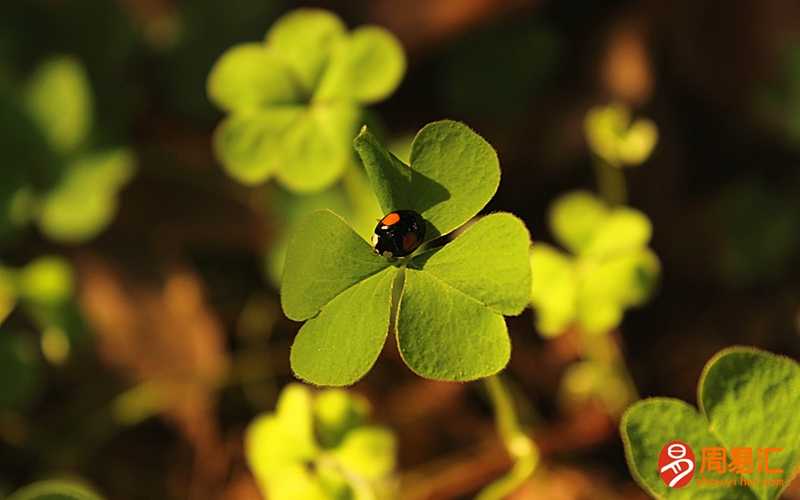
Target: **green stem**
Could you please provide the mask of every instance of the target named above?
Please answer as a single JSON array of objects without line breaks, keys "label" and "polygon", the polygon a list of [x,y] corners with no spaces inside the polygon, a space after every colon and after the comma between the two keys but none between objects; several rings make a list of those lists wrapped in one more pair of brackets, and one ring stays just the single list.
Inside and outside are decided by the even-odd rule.
[{"label": "green stem", "polygon": [[495,413],[495,420],[497,429],[507,451],[514,461],[512,468],[507,474],[484,488],[477,496],[475,500],[498,500],[503,499],[520,487],[534,473],[539,461],[539,450],[531,438],[521,429],[513,401],[508,389],[499,376],[495,375],[484,379],[485,384]]},{"label": "green stem", "polygon": [[596,157],[593,162],[599,195],[610,205],[623,205],[627,203],[627,187],[624,172],[622,168],[611,164],[597,157]]}]

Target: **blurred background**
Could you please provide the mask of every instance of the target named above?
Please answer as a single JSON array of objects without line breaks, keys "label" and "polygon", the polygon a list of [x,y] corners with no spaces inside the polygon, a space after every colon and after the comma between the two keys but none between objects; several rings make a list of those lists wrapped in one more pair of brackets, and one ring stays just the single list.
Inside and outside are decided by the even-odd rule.
[{"label": "blurred background", "polygon": [[[742,343],[800,358],[800,4],[784,0],[563,2],[535,0],[441,0],[292,2],[283,0],[29,0],[0,6],[0,359],[0,496],[39,478],[54,475],[82,477],[111,499],[261,499],[244,459],[241,433],[256,414],[273,409],[280,389],[293,379],[288,363],[289,346],[299,326],[281,314],[273,256],[300,203],[272,183],[253,188],[239,184],[224,174],[211,149],[211,134],[222,116],[206,98],[206,77],[216,58],[235,43],[259,40],[278,16],[303,4],[331,9],[349,25],[380,24],[398,36],[408,55],[408,72],[394,96],[371,108],[389,140],[401,145],[424,124],[444,117],[465,121],[498,149],[504,177],[489,210],[511,211],[525,220],[535,241],[552,241],[547,222],[547,206],[566,190],[596,189],[591,156],[584,137],[584,116],[592,106],[621,102],[657,124],[660,140],[646,164],[626,171],[630,205],[649,215],[655,229],[651,246],[662,262],[661,283],[650,303],[627,314],[615,336],[639,393],[695,400],[696,382],[705,361],[722,347]],[[476,384],[439,383],[420,379],[406,368],[391,340],[373,370],[352,389],[371,401],[375,420],[397,432],[399,481],[408,498],[467,498],[510,467],[484,394]],[[615,417],[591,397],[576,402],[564,397],[561,378],[581,352],[571,332],[547,341],[536,332],[532,311],[508,320],[514,350],[507,374],[542,453],[547,474],[531,479],[514,499],[646,499],[628,473]],[[48,128],[47,111],[73,105],[91,112],[62,128]],[[334,197],[308,203],[338,208]],[[800,498],[797,483],[785,498]]]}]

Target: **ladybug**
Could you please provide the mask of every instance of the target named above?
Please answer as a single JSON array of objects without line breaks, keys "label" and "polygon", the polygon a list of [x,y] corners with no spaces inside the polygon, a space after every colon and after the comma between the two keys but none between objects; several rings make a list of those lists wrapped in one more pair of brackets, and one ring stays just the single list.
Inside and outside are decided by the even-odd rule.
[{"label": "ladybug", "polygon": [[387,258],[402,257],[407,256],[417,249],[422,242],[425,234],[425,221],[417,212],[410,210],[396,210],[386,215],[378,222],[372,237],[372,243],[375,253]]}]

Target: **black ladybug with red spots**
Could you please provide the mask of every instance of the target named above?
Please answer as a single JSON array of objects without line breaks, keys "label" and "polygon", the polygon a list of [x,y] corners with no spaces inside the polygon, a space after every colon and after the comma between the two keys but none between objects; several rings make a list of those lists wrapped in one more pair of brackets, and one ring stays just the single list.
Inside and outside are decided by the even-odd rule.
[{"label": "black ladybug with red spots", "polygon": [[425,221],[417,212],[410,210],[397,210],[385,215],[378,223],[374,231],[372,238],[373,247],[376,253],[387,258],[404,257],[416,250],[422,242],[425,234]]}]

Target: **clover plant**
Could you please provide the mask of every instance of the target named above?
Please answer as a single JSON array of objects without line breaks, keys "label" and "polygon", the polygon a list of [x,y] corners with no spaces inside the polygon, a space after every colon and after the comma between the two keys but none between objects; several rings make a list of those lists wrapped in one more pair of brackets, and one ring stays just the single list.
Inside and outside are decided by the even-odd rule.
[{"label": "clover plant", "polygon": [[214,65],[208,79],[208,94],[213,103],[228,114],[214,134],[214,148],[226,171],[238,181],[248,184],[259,184],[274,175],[283,186],[294,192],[317,191],[329,186],[340,177],[352,160],[351,140],[362,120],[362,105],[382,100],[395,90],[405,71],[405,56],[399,43],[391,33],[377,26],[362,26],[349,33],[337,15],[318,9],[297,9],[278,19],[269,31],[263,43],[253,42],[235,46],[225,52]]},{"label": "clover plant", "polygon": [[[350,385],[362,377],[373,365],[383,346],[391,324],[396,332],[400,352],[406,364],[418,375],[437,380],[468,381],[497,373],[509,362],[510,343],[503,315],[518,315],[528,303],[531,279],[528,257],[530,242],[526,226],[509,213],[494,213],[478,220],[447,245],[432,247],[425,245],[406,259],[393,260],[374,254],[372,247],[339,216],[328,210],[313,213],[299,226],[289,244],[281,293],[282,309],[291,320],[306,321],[295,340],[291,352],[291,367],[300,378],[319,385]],[[475,132],[459,122],[443,121],[427,124],[415,137],[408,166],[385,149],[365,127],[354,141],[383,212],[405,209],[414,210],[426,220],[425,244],[452,232],[476,215],[494,195],[500,180],[499,161],[493,148]]]},{"label": "clover plant", "polygon": [[[653,498],[672,499],[724,498],[728,499],[769,500],[777,498],[800,469],[800,420],[796,417],[800,408],[800,365],[789,358],[746,347],[732,347],[717,354],[706,364],[698,385],[699,410],[680,400],[669,398],[650,398],[637,402],[626,411],[620,426],[629,467],[635,479]],[[659,475],[659,455],[664,445],[674,440],[680,440],[693,450],[696,460],[692,482],[680,488],[669,488]],[[722,467],[711,470],[702,463],[708,449],[718,452],[715,458]],[[729,481],[727,486],[704,487],[700,480]]]},{"label": "clover plant", "polygon": [[587,114],[585,121],[585,133],[589,146],[593,153],[613,167],[628,167],[637,166],[644,162],[651,154],[658,140],[658,130],[656,126],[651,120],[644,118],[632,120],[630,110],[625,106],[617,104],[592,108]]},{"label": "clover plant", "polygon": [[362,500],[391,497],[393,492],[392,474],[395,464],[395,438],[389,430],[367,424],[369,406],[366,400],[339,389],[331,389],[315,393],[305,386],[291,383],[281,392],[275,412],[263,415],[254,420],[247,429],[245,443],[247,459],[261,492],[270,500],[326,500],[331,498]]},{"label": "clover plant", "polygon": [[85,340],[85,326],[73,298],[74,290],[73,270],[67,261],[57,256],[45,256],[33,260],[21,268],[14,268],[0,265],[0,325],[15,307],[19,307],[40,331],[42,352],[47,360],[56,364],[64,362],[69,355],[72,346]]},{"label": "clover plant", "polygon": [[9,496],[6,500],[102,500],[102,497],[88,487],[81,483],[70,480],[62,480],[45,480],[30,484],[18,490]]},{"label": "clover plant", "polygon": [[660,266],[657,257],[647,246],[651,236],[651,225],[647,217],[637,210],[626,207],[611,207],[588,192],[578,191],[561,196],[550,208],[549,219],[552,232],[559,243],[569,250],[568,254],[544,243],[534,243],[529,261],[536,279],[529,298],[536,312],[538,330],[545,336],[557,336],[573,325],[588,334],[603,334],[618,326],[626,308],[642,304],[649,296],[658,278]]},{"label": "clover plant", "polygon": [[13,230],[33,221],[48,238],[63,242],[81,242],[93,237],[108,225],[116,211],[117,194],[134,173],[132,152],[124,148],[98,148],[91,145],[89,140],[92,127],[93,103],[87,76],[81,64],[73,58],[64,56],[46,61],[36,69],[22,92],[22,107],[18,104],[17,93],[7,89],[0,92],[0,125],[3,129],[0,145],[25,164],[7,165],[4,174],[5,185],[0,190],[0,236],[8,236]]}]

